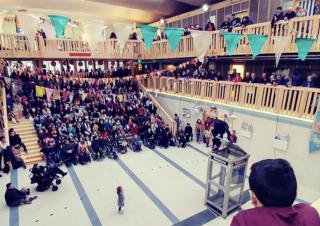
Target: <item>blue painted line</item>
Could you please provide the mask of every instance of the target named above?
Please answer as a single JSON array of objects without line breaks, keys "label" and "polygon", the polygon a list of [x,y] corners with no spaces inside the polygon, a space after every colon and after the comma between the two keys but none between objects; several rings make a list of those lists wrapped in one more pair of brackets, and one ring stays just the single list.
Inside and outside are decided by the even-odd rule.
[{"label": "blue painted line", "polygon": [[175,226],[200,226],[205,224],[209,222],[218,217],[219,216],[208,209],[205,210],[194,215],[179,222],[179,223],[172,225]]},{"label": "blue painted line", "polygon": [[198,148],[190,144],[187,144],[187,146],[188,146],[194,150],[202,155],[206,156],[206,157],[210,156],[208,154],[202,151]]},{"label": "blue painted line", "polygon": [[[12,207],[10,208],[9,217],[9,225],[12,226],[19,226],[19,207]],[[18,187],[18,170],[12,170],[10,176],[10,182],[14,184],[17,189]]]},{"label": "blue painted line", "polygon": [[170,159],[155,149],[154,150],[150,149],[153,152],[163,159],[169,163],[174,167],[180,171],[182,173],[199,185],[204,188],[206,188],[206,187],[205,183],[200,180],[196,177],[180,166],[175,162]]},{"label": "blue painted line", "polygon": [[118,159],[117,161],[120,166],[127,174],[140,188],[151,200],[162,212],[173,224],[179,222],[179,219],[168,209],[154,193],[137,177],[122,160]]},{"label": "blue painted line", "polygon": [[79,178],[76,173],[73,167],[73,166],[67,168],[70,176],[76,189],[83,206],[84,207],[92,225],[93,226],[102,226],[102,224],[90,201],[81,183]]}]

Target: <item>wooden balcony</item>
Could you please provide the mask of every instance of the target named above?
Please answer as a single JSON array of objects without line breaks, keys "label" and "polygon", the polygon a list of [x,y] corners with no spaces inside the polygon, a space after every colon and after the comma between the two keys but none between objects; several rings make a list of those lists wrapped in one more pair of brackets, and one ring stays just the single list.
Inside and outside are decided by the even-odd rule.
[{"label": "wooden balcony", "polygon": [[248,108],[256,110],[311,120],[316,112],[319,104],[320,93],[320,89],[315,89],[299,87],[291,87],[264,85],[260,84],[236,83],[223,81],[219,82],[207,80],[191,79],[177,79],[169,77],[162,77],[150,76],[149,78],[141,80],[141,84],[147,89],[152,90],[157,90],[161,92],[181,95],[194,98],[203,99],[219,103]]},{"label": "wooden balcony", "polygon": [[[31,43],[26,36],[6,34],[0,34],[0,58],[34,58],[57,59],[74,58],[97,59],[162,59],[185,58],[196,57],[192,36],[186,36],[182,38],[178,48],[173,53],[169,48],[168,40],[157,41],[153,43],[151,50],[146,50],[143,41],[128,41],[122,51],[117,45],[117,40],[108,40],[98,43],[97,48],[92,50],[89,46],[87,42],[80,40],[70,40],[64,39],[46,40],[46,44],[42,38],[37,38]],[[248,26],[244,28],[235,28],[233,32],[244,34],[254,34],[269,35],[268,39],[260,54],[274,54],[274,43],[273,38],[276,36],[289,37],[289,42],[284,53],[298,53],[295,44],[295,39],[302,37],[314,38],[318,39],[310,52],[320,52],[320,43],[319,39],[320,29],[320,16],[316,16],[296,18],[289,21],[287,24],[279,23],[272,29],[270,22],[256,24]],[[210,56],[225,56],[226,45],[220,31],[216,31],[212,33],[212,42],[208,54]],[[235,55],[251,55],[251,48],[245,35],[240,42],[234,54]]]}]

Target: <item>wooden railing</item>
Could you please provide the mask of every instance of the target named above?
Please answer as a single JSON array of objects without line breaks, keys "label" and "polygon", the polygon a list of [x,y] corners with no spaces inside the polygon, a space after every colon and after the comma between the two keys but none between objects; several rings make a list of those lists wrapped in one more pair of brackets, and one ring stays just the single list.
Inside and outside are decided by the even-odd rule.
[{"label": "wooden railing", "polygon": [[[181,41],[176,51],[171,51],[167,40],[157,41],[153,42],[151,50],[146,50],[143,42],[129,40],[126,44],[123,50],[118,47],[116,39],[107,40],[99,43],[96,48],[92,49],[86,41],[78,40],[56,39],[48,40],[44,41],[40,36],[30,43],[26,36],[18,35],[0,34],[0,57],[9,58],[28,58],[32,57],[55,58],[75,58],[110,59],[157,59],[180,58],[185,58],[196,57],[196,53],[192,37],[188,36],[182,37]],[[273,38],[277,36],[288,37],[289,41],[284,53],[296,53],[297,51],[295,43],[295,39],[301,37],[316,38],[317,40],[310,52],[320,52],[320,16],[316,15],[309,17],[301,17],[292,19],[286,24],[279,22],[272,29],[270,22],[256,24],[250,25],[244,28],[235,28],[233,32],[244,34],[260,34],[269,36],[267,41],[260,54],[270,54],[274,53],[274,42]],[[225,55],[226,45],[220,30],[212,33],[212,41],[208,53],[209,56],[221,56]],[[240,42],[234,54],[235,55],[244,55],[251,54],[251,48],[245,35]]]},{"label": "wooden railing", "polygon": [[[176,128],[176,123],[173,119],[167,112],[160,104],[151,94],[150,97],[151,98],[153,103],[157,108],[157,114],[163,119],[165,123],[169,125],[169,127],[173,134],[176,134],[177,126]],[[142,83],[138,81],[138,83],[141,89],[145,92],[147,91],[143,84]]]},{"label": "wooden railing", "polygon": [[207,80],[191,79],[177,79],[169,77],[160,77],[153,76],[141,80],[141,84],[149,90],[157,90],[161,92],[178,94],[184,96],[209,100],[215,102],[226,104],[279,114],[312,120],[320,101],[320,89],[315,89],[299,87],[292,87],[276,86],[256,84],[225,82],[226,81],[219,82]]}]

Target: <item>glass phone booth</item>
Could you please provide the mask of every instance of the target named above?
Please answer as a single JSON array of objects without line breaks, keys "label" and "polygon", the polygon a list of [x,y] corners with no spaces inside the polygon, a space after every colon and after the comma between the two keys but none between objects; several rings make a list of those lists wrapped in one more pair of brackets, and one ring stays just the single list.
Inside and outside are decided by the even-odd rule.
[{"label": "glass phone booth", "polygon": [[249,156],[245,151],[238,146],[230,143],[227,143],[224,148],[210,153],[208,161],[207,181],[206,186],[205,203],[211,210],[225,218],[231,213],[236,210],[240,208],[242,201],[245,179],[246,172]]}]

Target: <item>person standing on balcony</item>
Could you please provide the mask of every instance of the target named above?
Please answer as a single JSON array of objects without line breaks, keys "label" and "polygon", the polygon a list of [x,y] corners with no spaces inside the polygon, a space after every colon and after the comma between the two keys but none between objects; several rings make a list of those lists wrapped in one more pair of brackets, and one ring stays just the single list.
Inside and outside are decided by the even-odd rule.
[{"label": "person standing on balcony", "polygon": [[243,27],[245,27],[252,24],[253,23],[250,17],[249,16],[245,16],[242,18],[241,25]]},{"label": "person standing on balcony", "polygon": [[267,74],[265,73],[263,73],[259,82],[259,83],[263,84],[267,84],[270,83],[270,79],[269,79]]},{"label": "person standing on balcony", "polygon": [[284,20],[284,16],[282,7],[280,6],[278,7],[277,8],[275,15],[274,13],[271,23],[271,27],[273,28],[276,22],[283,20]]},{"label": "person standing on balcony", "polygon": [[320,15],[320,0],[317,0],[316,5],[313,11],[313,15]]},{"label": "person standing on balcony", "polygon": [[240,18],[235,15],[237,14],[232,14],[232,19],[230,23],[231,23],[231,27],[233,28],[242,26],[241,25],[241,19]]},{"label": "person standing on balcony", "polygon": [[284,20],[291,20],[291,19],[296,17],[296,13],[293,9],[292,7],[289,7],[287,11],[284,16]]},{"label": "person standing on balcony", "polygon": [[296,16],[299,17],[303,17],[307,16],[307,10],[303,8],[298,5],[297,4],[296,8],[295,12],[296,10]]},{"label": "person standing on balcony", "polygon": [[312,78],[312,75],[310,75],[306,78],[308,79],[302,83],[302,86],[305,87],[312,88],[316,88],[316,86]]},{"label": "person standing on balcony", "polygon": [[205,31],[215,31],[216,29],[214,23],[213,24],[209,18],[208,21],[205,27]]},{"label": "person standing on balcony", "polygon": [[255,73],[251,73],[251,82],[249,83],[256,83],[254,84],[259,83],[260,83],[260,79],[257,77]]},{"label": "person standing on balcony", "polygon": [[252,79],[249,72],[246,72],[245,76],[242,81],[242,82],[247,83],[251,83],[252,81]]},{"label": "person standing on balcony", "polygon": [[221,23],[220,29],[227,30],[229,33],[232,29],[230,19],[231,18],[227,16],[226,18],[225,16],[225,19],[222,24]]}]

